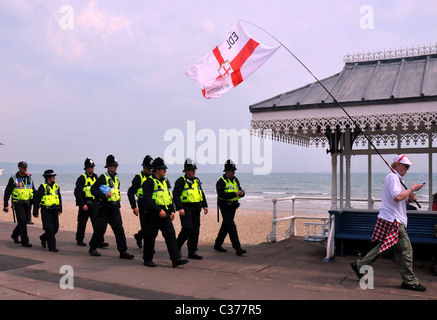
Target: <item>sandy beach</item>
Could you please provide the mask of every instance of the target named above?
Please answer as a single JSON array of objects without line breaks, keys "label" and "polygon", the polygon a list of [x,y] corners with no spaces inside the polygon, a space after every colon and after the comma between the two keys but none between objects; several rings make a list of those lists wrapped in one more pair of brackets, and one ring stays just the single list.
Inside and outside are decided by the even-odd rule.
[{"label": "sandy beach", "polygon": [[[266,236],[271,232],[272,220],[272,212],[268,211],[247,209],[240,207],[237,211],[235,220],[242,245],[254,245],[262,243],[266,241]],[[206,216],[202,211],[201,222],[200,241],[213,243],[220,227],[221,222],[217,224],[217,216],[215,208],[211,208]],[[63,201],[63,212],[60,217],[60,228],[75,231],[77,224],[77,207],[74,201]],[[124,228],[127,237],[132,237],[139,229],[139,218],[134,215],[127,202],[123,202],[121,210]],[[289,221],[278,223],[278,233],[279,239],[284,238],[285,231],[290,225]],[[303,224],[306,220],[300,219],[296,221],[297,235],[302,236],[305,234]],[[13,221],[11,209],[9,213],[0,213],[0,221]],[[177,213],[173,222],[177,235],[181,229],[179,214]],[[91,223],[87,223],[87,228],[85,242],[88,242],[91,237],[92,231]],[[41,226],[41,219],[32,217],[35,226]],[[289,213],[279,212],[278,217],[282,217],[289,216]],[[230,246],[229,236],[225,241],[225,245]],[[112,234],[112,230],[108,227],[107,233]],[[160,232],[157,238],[163,240]],[[36,242],[36,240],[30,239],[31,241]]]}]

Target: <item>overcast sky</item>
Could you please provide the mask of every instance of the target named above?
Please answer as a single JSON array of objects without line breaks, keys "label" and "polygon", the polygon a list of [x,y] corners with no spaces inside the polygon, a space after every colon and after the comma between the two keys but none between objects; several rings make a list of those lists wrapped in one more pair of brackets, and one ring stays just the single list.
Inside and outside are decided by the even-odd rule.
[{"label": "overcast sky", "polygon": [[[120,164],[140,164],[145,155],[162,156],[171,142],[163,140],[167,130],[181,130],[186,136],[188,121],[194,121],[196,131],[209,128],[218,134],[220,129],[250,129],[249,105],[315,81],[283,47],[253,75],[221,98],[208,100],[203,97],[197,84],[185,76],[185,72],[192,64],[219,44],[240,19],[249,21],[266,29],[282,42],[309,67],[318,78],[322,79],[341,71],[344,65],[343,56],[348,53],[428,44],[437,42],[437,3],[431,0],[345,1],[238,0],[207,1],[203,0],[167,1],[130,0],[126,1],[104,0],[83,1],[27,0],[0,0],[0,101],[1,115],[0,138],[0,161],[16,162],[24,160],[31,164],[58,164],[81,163],[89,156],[103,166],[107,155],[114,154]],[[330,158],[322,148],[293,146],[274,142],[272,172],[289,171],[330,171]],[[257,40],[268,46],[277,46],[276,41],[254,26],[241,22],[242,27]],[[373,10],[373,25],[363,29],[363,18],[368,11],[360,12],[364,5]],[[74,24],[72,29],[66,18],[71,12]],[[73,11],[61,10],[67,4]]]}]

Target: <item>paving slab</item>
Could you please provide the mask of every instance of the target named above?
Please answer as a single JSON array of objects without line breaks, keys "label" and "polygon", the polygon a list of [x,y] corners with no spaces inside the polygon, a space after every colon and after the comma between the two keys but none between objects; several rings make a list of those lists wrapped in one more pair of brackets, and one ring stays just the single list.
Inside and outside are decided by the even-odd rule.
[{"label": "paving slab", "polygon": [[[0,222],[0,300],[161,300],[183,302],[189,306],[189,301],[199,303],[223,301],[261,301],[316,300],[435,300],[437,296],[437,285],[435,277],[428,271],[430,261],[415,261],[415,272],[427,289],[422,293],[400,289],[401,279],[396,266],[391,259],[381,259],[374,263],[374,289],[362,289],[349,264],[358,258],[353,255],[337,257],[332,262],[322,262],[326,250],[321,243],[305,243],[302,237],[294,237],[272,244],[262,244],[244,247],[248,252],[243,256],[237,256],[232,248],[228,247],[228,252],[222,253],[212,250],[213,243],[200,243],[198,253],[204,256],[204,260],[192,260],[183,266],[173,269],[164,241],[157,239],[154,260],[158,267],[150,268],[143,265],[142,250],[138,248],[132,235],[127,235],[128,251],[136,257],[132,260],[121,260],[110,228],[104,238],[109,244],[109,248],[99,249],[101,257],[93,257],[88,254],[88,247],[76,246],[74,232],[60,229],[56,236],[59,252],[54,253],[42,248],[38,236],[43,232],[39,226],[27,226],[32,248],[26,248],[14,243],[10,237],[14,224],[10,222]],[[183,257],[187,254],[185,246],[182,251]],[[66,276],[71,276],[72,281],[68,282]]]}]

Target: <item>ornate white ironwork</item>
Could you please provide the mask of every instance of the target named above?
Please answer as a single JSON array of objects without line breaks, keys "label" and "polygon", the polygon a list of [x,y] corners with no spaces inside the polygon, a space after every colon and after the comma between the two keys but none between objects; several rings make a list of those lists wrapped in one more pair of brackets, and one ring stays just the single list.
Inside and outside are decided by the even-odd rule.
[{"label": "ornate white ironwork", "polygon": [[[347,128],[350,128],[352,133],[356,131],[354,122],[348,116],[338,117],[304,118],[269,120],[252,120],[251,125],[253,132],[257,132],[257,135],[262,135],[265,130],[271,130],[271,137],[275,140],[308,147],[312,145],[325,147],[328,141],[325,135],[326,131],[330,129],[333,134],[338,126],[341,133],[345,132]],[[396,132],[398,128],[401,130],[402,141],[408,145],[411,143],[423,145],[429,138],[427,133],[437,121],[437,110],[436,112],[410,113],[404,113],[385,115],[372,114],[370,115],[360,115],[352,117],[355,122],[363,131],[367,129],[370,130],[371,135],[376,144],[393,145],[397,142],[397,137]],[[355,141],[357,144],[366,142],[364,137],[358,137]]]},{"label": "ornate white ironwork", "polygon": [[433,44],[418,46],[417,47],[411,46],[411,48],[388,49],[388,50],[384,49],[382,52],[381,50],[370,52],[371,51],[359,53],[346,54],[343,59],[345,63],[357,62],[370,61],[385,60],[390,59],[410,57],[432,54],[437,54],[437,43]]},{"label": "ornate white ironwork", "polygon": [[[420,145],[424,146],[428,143],[429,134],[425,132],[419,133],[401,133],[399,138],[401,143],[405,143],[406,146],[415,145],[415,146]],[[377,147],[381,145],[387,146],[388,145],[393,147],[397,145],[398,141],[398,136],[395,134],[374,134],[370,136],[372,140]],[[368,140],[363,136],[358,136],[355,140],[355,144],[356,146],[360,145],[365,146]]]}]

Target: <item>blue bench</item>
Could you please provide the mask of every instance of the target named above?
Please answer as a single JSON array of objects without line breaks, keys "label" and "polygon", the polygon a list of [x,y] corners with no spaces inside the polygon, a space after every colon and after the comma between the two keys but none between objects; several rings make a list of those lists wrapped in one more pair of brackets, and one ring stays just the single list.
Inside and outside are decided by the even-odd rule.
[{"label": "blue bench", "polygon": [[408,211],[408,221],[407,230],[411,243],[437,245],[437,239],[435,235],[434,227],[437,223],[437,212],[428,213],[426,212],[420,212]]},{"label": "blue bench", "polygon": [[[347,240],[359,240],[370,241],[373,233],[378,214],[378,210],[330,210],[329,213],[335,216],[335,254],[338,254],[337,248],[340,249],[339,255],[343,257],[344,249],[344,242]],[[408,220],[407,231],[412,244],[418,244],[437,245],[437,239],[434,231],[434,227],[437,223],[437,212],[407,211]]]}]

